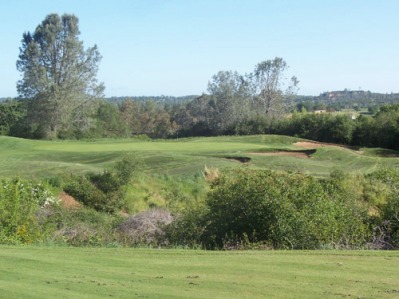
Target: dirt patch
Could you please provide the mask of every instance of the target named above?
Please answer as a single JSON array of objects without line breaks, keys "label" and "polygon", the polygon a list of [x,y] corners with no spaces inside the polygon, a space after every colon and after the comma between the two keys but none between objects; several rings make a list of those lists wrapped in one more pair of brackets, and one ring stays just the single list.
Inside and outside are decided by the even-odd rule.
[{"label": "dirt patch", "polygon": [[76,199],[64,192],[59,193],[59,197],[60,201],[64,208],[71,209],[81,208],[79,207],[81,206],[80,204]]},{"label": "dirt patch", "polygon": [[311,149],[325,147],[330,146],[334,146],[330,144],[329,144],[314,142],[297,142],[292,145],[308,148],[313,148]]},{"label": "dirt patch", "polygon": [[301,158],[309,158],[311,154],[313,154],[317,151],[313,150],[307,150],[303,151],[284,151],[264,152],[254,152],[250,153],[251,155],[262,156],[287,156]]}]

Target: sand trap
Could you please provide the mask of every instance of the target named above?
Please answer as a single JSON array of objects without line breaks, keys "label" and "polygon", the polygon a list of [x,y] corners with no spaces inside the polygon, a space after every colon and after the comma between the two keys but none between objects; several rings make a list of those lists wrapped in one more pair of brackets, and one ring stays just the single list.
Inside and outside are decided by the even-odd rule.
[{"label": "sand trap", "polygon": [[292,145],[308,148],[312,148],[311,149],[324,147],[331,146],[335,146],[331,144],[320,143],[316,142],[297,142]]},{"label": "sand trap", "polygon": [[299,152],[280,151],[276,151],[274,152],[254,152],[250,153],[251,155],[262,156],[287,156],[301,158],[309,158],[311,153],[302,152],[298,151]]}]

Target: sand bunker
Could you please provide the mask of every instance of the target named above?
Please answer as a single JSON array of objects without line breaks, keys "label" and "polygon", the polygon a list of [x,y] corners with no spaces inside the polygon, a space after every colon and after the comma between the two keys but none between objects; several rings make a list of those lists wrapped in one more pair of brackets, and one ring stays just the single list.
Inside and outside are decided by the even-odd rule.
[{"label": "sand bunker", "polygon": [[305,151],[284,151],[264,152],[254,152],[250,153],[251,155],[262,156],[286,156],[300,158],[309,158],[311,154],[315,153],[315,151],[309,150]]},{"label": "sand bunker", "polygon": [[308,148],[309,148],[313,149],[318,148],[330,146],[334,146],[335,145],[330,144],[314,142],[297,142],[292,145]]}]

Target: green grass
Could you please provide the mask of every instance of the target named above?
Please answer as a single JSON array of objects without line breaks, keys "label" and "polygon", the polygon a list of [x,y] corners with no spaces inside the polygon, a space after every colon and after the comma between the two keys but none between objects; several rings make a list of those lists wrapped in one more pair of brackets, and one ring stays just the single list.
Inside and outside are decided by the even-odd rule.
[{"label": "green grass", "polygon": [[101,248],[8,247],[0,246],[0,293],[2,298],[188,298],[399,298],[399,253],[383,251],[257,251],[215,252],[190,250],[176,250]]},{"label": "green grass", "polygon": [[[292,137],[269,135],[243,136],[200,138],[191,138],[176,140],[166,140],[144,141],[132,139],[107,139],[87,141],[47,141],[27,140],[0,136],[0,177],[6,177],[18,175],[25,177],[31,176],[46,177],[64,173],[83,173],[89,171],[99,171],[110,166],[126,152],[132,151],[144,159],[147,173],[152,173],[185,176],[201,172],[205,166],[222,168],[229,167],[243,167],[266,168],[299,171],[318,176],[327,176],[332,169],[339,168],[346,171],[363,173],[371,171],[380,165],[398,165],[398,159],[394,157],[385,155],[377,155],[379,151],[365,150],[361,152],[339,147],[320,148],[308,159],[291,157],[265,156],[255,156],[250,153],[257,152],[279,150],[299,150],[293,143],[302,139]],[[252,158],[251,162],[245,165],[234,160],[224,159],[235,156]]]}]

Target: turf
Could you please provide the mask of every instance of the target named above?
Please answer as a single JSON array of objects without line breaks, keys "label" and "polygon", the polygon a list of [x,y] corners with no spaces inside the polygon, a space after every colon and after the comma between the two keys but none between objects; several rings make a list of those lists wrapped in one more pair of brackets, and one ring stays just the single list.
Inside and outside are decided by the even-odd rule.
[{"label": "turf", "polygon": [[[199,138],[191,138],[176,140],[166,140],[144,141],[132,139],[108,139],[85,141],[46,141],[28,140],[2,136],[0,140],[0,177],[6,177],[18,175],[25,177],[31,176],[43,177],[56,175],[62,173],[83,173],[89,171],[100,171],[110,166],[126,152],[134,152],[145,161],[147,173],[156,173],[183,176],[191,175],[202,171],[204,166],[221,168],[230,167],[240,167],[267,168],[298,171],[318,176],[326,176],[334,169],[338,168],[346,171],[363,173],[371,171],[380,165],[398,166],[397,152],[391,151],[388,156],[383,150],[364,149],[357,151],[341,147],[326,147],[320,148],[308,159],[294,157],[268,156],[258,156],[251,153],[258,152],[285,150],[298,150],[302,148],[292,145],[301,139],[292,137],[271,135],[261,135],[257,136],[242,136]],[[252,160],[248,163],[241,163],[231,157],[246,157]]]},{"label": "turf", "polygon": [[254,251],[216,252],[189,250],[176,250],[105,248],[15,247],[0,246],[0,293],[3,298],[196,298],[380,298],[397,298],[399,294],[399,256],[399,252],[351,251]]}]

